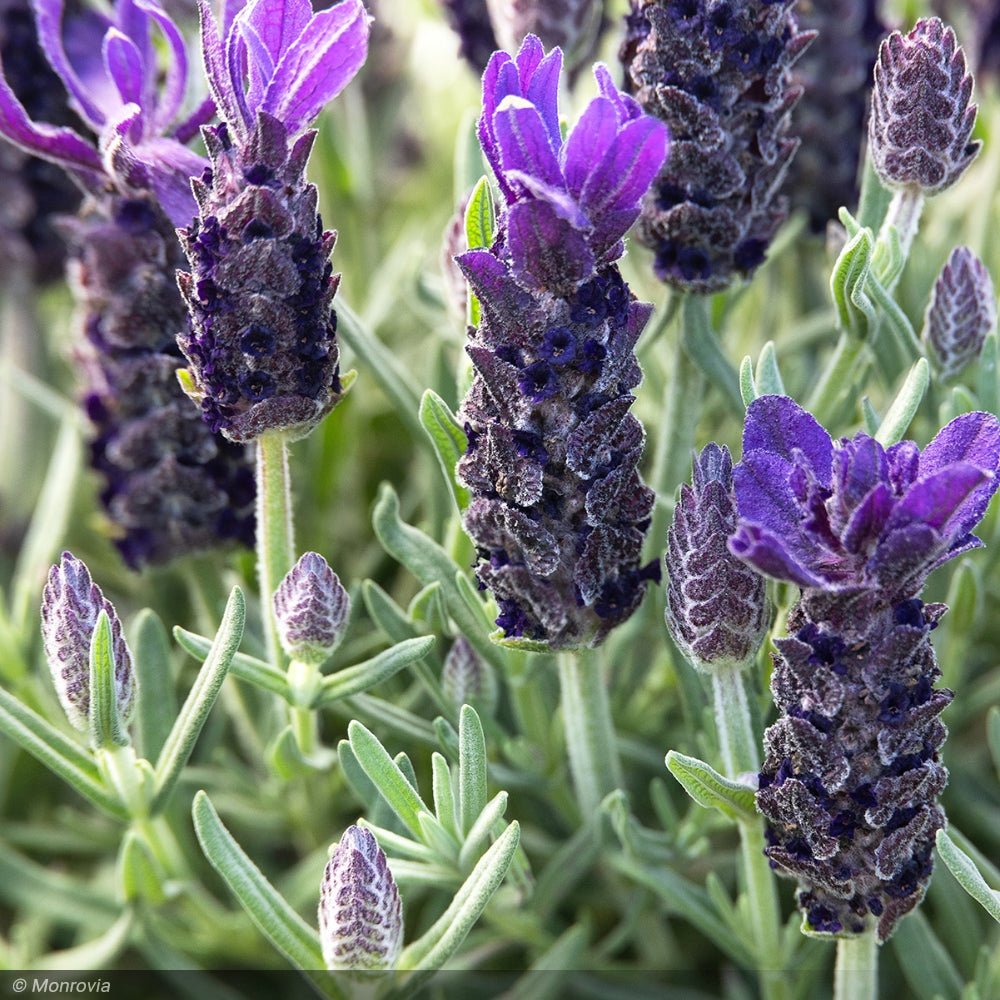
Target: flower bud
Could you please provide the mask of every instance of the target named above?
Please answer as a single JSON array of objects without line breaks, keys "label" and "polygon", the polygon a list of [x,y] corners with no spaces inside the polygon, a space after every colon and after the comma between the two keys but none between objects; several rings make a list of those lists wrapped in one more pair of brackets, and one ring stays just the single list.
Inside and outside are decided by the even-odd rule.
[{"label": "flower bud", "polygon": [[943,378],[954,377],[977,358],[987,335],[997,325],[996,294],[987,269],[968,247],[960,246],[953,250],[935,283],[925,315],[922,338]]},{"label": "flower bud", "polygon": [[403,924],[401,901],[384,853],[369,830],[352,825],[345,832],[327,864],[321,885],[318,917],[322,952],[327,968],[333,971],[367,971],[390,970],[396,966],[402,946]]},{"label": "flower bud", "polygon": [[869,121],[869,147],[875,169],[884,184],[890,187],[916,186],[926,195],[937,193],[954,184],[976,156],[981,143],[969,141],[978,108],[970,102],[973,81],[966,69],[965,56],[952,31],[938,17],[920,19],[907,35],[895,30],[882,42],[875,68],[871,115]]},{"label": "flower bud", "polygon": [[747,661],[758,650],[767,630],[769,616],[764,577],[728,552],[727,537],[735,529],[737,518],[731,459],[727,448],[711,443],[694,460],[692,485],[683,484],[668,537],[666,567],[668,576],[666,622],[676,644],[695,667],[709,672],[716,666]]},{"label": "flower bud", "polygon": [[350,611],[350,597],[337,576],[320,555],[314,552],[306,552],[286,575],[273,596],[273,603],[281,644],[291,659],[309,663],[321,664],[331,655],[342,639]]},{"label": "flower bud", "polygon": [[446,696],[458,707],[474,700],[490,708],[495,707],[498,695],[496,678],[491,666],[482,659],[465,636],[459,636],[453,644],[445,660],[441,677],[442,688]]},{"label": "flower bud", "polygon": [[52,567],[43,594],[41,611],[43,644],[58,696],[71,725],[83,732],[88,731],[91,701],[90,680],[90,650],[92,637],[101,611],[106,612],[111,626],[113,659],[115,667],[115,701],[122,727],[127,726],[135,710],[137,689],[131,654],[123,635],[121,622],[115,609],[92,579],[86,565],[68,552],[63,552],[60,564]]}]

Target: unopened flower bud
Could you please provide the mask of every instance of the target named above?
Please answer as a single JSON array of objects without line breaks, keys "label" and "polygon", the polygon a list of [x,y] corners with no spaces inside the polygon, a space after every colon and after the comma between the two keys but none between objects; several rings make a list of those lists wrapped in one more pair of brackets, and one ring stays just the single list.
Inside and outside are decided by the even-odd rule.
[{"label": "unopened flower bud", "polygon": [[273,596],[273,604],[281,643],[288,655],[298,661],[320,664],[330,656],[342,639],[350,611],[350,596],[337,577],[320,554],[307,551],[286,575]]},{"label": "unopened flower bud", "polygon": [[954,184],[978,153],[980,142],[969,141],[978,108],[970,102],[973,81],[966,69],[965,56],[952,31],[938,17],[920,19],[907,35],[895,30],[882,42],[874,73],[874,86],[869,127],[869,145],[875,169],[884,184],[891,187],[915,186],[925,195],[937,193]]},{"label": "unopened flower bud", "polygon": [[115,667],[115,701],[122,727],[127,726],[135,710],[137,686],[131,654],[123,635],[121,622],[115,609],[92,579],[86,565],[68,552],[64,552],[58,565],[52,567],[43,594],[41,611],[43,644],[58,696],[71,725],[83,732],[88,731],[91,701],[90,680],[90,650],[92,638],[101,611],[106,612],[111,626],[113,659]]},{"label": "unopened flower bud", "polygon": [[474,700],[491,708],[495,706],[497,698],[497,682],[491,666],[482,659],[465,636],[459,636],[453,644],[445,660],[441,677],[442,688],[445,694],[457,707]]},{"label": "unopened flower bud", "polygon": [[987,335],[997,324],[996,295],[991,279],[984,265],[968,247],[960,246],[953,250],[935,283],[925,315],[922,338],[943,378],[954,377],[977,358]]},{"label": "unopened flower bud", "polygon": [[683,484],[668,537],[666,564],[668,576],[666,622],[676,644],[694,666],[707,672],[717,666],[747,661],[761,645],[770,619],[763,576],[728,552],[727,540],[738,522],[731,459],[728,449],[712,443],[694,460],[692,485]]},{"label": "unopened flower bud", "polygon": [[318,916],[322,952],[327,968],[333,971],[376,971],[394,968],[401,952],[403,936],[403,923],[401,901],[384,853],[369,830],[352,825],[346,830],[327,864],[321,886]]}]

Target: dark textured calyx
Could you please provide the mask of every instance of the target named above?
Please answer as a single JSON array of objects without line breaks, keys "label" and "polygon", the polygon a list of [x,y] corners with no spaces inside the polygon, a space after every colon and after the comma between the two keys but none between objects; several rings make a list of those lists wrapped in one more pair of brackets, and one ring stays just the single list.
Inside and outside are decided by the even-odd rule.
[{"label": "dark textured calyx", "polygon": [[316,209],[317,190],[303,179],[313,133],[305,134],[291,144],[282,124],[262,112],[245,146],[233,146],[225,126],[204,130],[213,166],[194,187],[201,212],[182,237],[193,272],[178,276],[190,313],[190,325],[181,342],[207,423],[233,440],[246,441],[275,428],[299,437],[311,430],[340,399],[339,356],[336,340],[336,314],[331,305],[338,282],[329,260],[336,234],[324,231]]},{"label": "dark textured calyx", "polygon": [[889,938],[898,920],[920,902],[930,878],[935,832],[945,824],[937,799],[948,779],[938,754],[947,734],[939,715],[952,699],[952,692],[932,687],[940,672],[928,636],[945,607],[910,599],[875,613],[862,629],[833,620],[816,621],[809,618],[809,592],[788,618],[791,637],[777,641],[772,689],[781,718],[765,732],[765,759],[759,779],[758,806],[768,821],[766,852],[775,868],[799,880],[798,902],[808,926],[817,933],[859,935],[875,920],[879,941]]}]

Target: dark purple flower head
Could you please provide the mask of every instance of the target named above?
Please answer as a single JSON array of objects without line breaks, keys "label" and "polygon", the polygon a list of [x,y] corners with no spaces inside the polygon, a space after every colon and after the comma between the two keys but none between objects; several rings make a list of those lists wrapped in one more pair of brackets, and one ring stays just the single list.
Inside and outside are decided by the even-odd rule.
[{"label": "dark purple flower head", "polygon": [[485,0],[439,0],[451,27],[459,37],[460,42],[459,55],[467,61],[477,72],[482,72],[498,45]]},{"label": "dark purple flower head", "polygon": [[815,419],[786,396],[764,396],[748,408],[743,438],[743,458],[734,471],[740,525],[730,541],[730,550],[768,576],[827,591],[871,589],[883,592],[891,603],[915,596],[929,572],[941,563],[981,543],[970,533],[983,516],[998,485],[997,472],[1000,467],[1000,424],[994,416],[979,411],[959,416],[946,426],[923,451],[908,440],[887,448],[863,432],[835,444]]},{"label": "dark purple flower head", "polygon": [[642,380],[633,349],[651,308],[633,301],[614,261],[622,253],[622,236],[637,215],[639,199],[662,162],[667,146],[666,128],[641,114],[633,101],[615,91],[605,67],[596,68],[600,96],[592,100],[565,142],[560,135],[557,101],[560,61],[558,49],[545,56],[537,39],[529,35],[516,57],[495,53],[484,76],[484,109],[479,128],[483,148],[504,198],[493,247],[462,254],[457,261],[480,303],[482,319],[467,348],[477,374],[459,412],[468,429],[469,446],[457,469],[473,496],[463,522],[478,547],[478,581],[493,591],[501,611],[497,622],[506,637],[543,641],[553,648],[597,644],[637,607],[648,580],[659,576],[656,564],[641,569],[638,560],[653,498],[636,471],[644,431],[630,412],[632,388]]},{"label": "dark purple flower head", "polygon": [[737,275],[748,276],[761,264],[770,241],[787,214],[787,202],[778,192],[798,142],[789,133],[789,116],[802,91],[792,80],[792,67],[814,35],[797,30],[790,0],[632,0],[626,36],[620,55],[628,87],[645,111],[668,124],[673,141],[672,154],[643,202],[637,237],[656,252],[655,272],[663,280],[685,291],[713,292],[727,287]]},{"label": "dark purple flower head", "polygon": [[895,30],[881,45],[875,69],[875,80],[869,124],[869,147],[875,168],[883,183],[891,187],[916,187],[924,194],[934,194],[954,184],[977,155],[981,142],[970,140],[977,109],[971,102],[973,79],[966,69],[965,54],[958,44],[953,30],[934,17],[919,20],[907,35]]},{"label": "dark purple flower head", "polygon": [[728,552],[726,541],[736,526],[737,517],[730,455],[726,448],[710,443],[694,461],[692,485],[683,484],[667,539],[666,569],[668,578],[666,620],[674,641],[695,667],[709,671],[720,666],[744,663],[757,652],[767,631],[769,616],[764,577]]},{"label": "dark purple flower head", "polygon": [[71,106],[98,139],[97,146],[70,128],[32,120],[4,77],[0,74],[0,135],[38,156],[60,164],[90,190],[102,191],[109,176],[123,194],[152,190],[175,225],[188,221],[194,209],[189,178],[200,175],[206,161],[182,144],[211,113],[211,105],[199,108],[192,120],[178,121],[187,81],[187,60],[184,40],[177,27],[155,0],[118,0],[109,16],[90,9],[73,17],[71,46],[62,31],[64,0],[37,0],[35,7],[39,41],[51,65],[67,89]]},{"label": "dark purple flower head", "polygon": [[925,313],[922,338],[943,378],[948,379],[958,374],[978,357],[986,337],[996,327],[997,317],[996,294],[988,272],[983,264],[968,247],[960,246],[953,250],[936,281]]},{"label": "dark purple flower head", "polygon": [[306,552],[286,575],[273,596],[274,612],[282,645],[291,659],[318,664],[323,663],[338,646],[343,636],[350,610],[350,597],[337,576],[318,553]]},{"label": "dark purple flower head", "polygon": [[231,21],[222,40],[211,12],[202,6],[202,44],[211,87],[224,122],[203,130],[212,165],[193,185],[199,214],[180,234],[192,271],[178,276],[189,311],[190,327],[177,338],[188,361],[186,392],[199,403],[209,427],[236,442],[248,442],[271,430],[298,437],[308,434],[342,397],[333,300],[339,279],[329,261],[337,234],[325,231],[317,212],[317,189],[305,181],[305,168],[316,133],[306,128],[322,107],[348,83],[365,59],[370,21],[360,0],[350,0],[313,15],[308,0],[253,0]]},{"label": "dark purple flower head", "polygon": [[90,647],[99,615],[103,611],[107,614],[111,628],[115,683],[115,701],[122,727],[128,726],[136,706],[137,684],[132,659],[116,610],[93,581],[85,564],[67,552],[63,552],[60,563],[51,568],[43,594],[41,612],[44,648],[58,696],[70,723],[78,730],[86,732],[89,727],[91,695],[90,684]]},{"label": "dark purple flower head", "polygon": [[324,961],[330,971],[372,971],[393,969],[398,961],[403,942],[403,921],[401,901],[384,853],[370,830],[352,825],[346,830],[327,863],[321,886],[318,914],[320,940]]}]

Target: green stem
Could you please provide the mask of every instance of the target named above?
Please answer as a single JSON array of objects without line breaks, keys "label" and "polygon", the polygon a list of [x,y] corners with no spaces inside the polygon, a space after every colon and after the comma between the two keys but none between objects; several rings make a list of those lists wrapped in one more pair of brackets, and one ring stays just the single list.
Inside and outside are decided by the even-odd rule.
[{"label": "green stem", "polygon": [[[776,974],[781,968],[781,919],[774,877],[764,852],[763,821],[757,819],[752,822],[740,822],[742,869],[750,912],[764,996],[771,1000],[787,997],[785,977]],[[737,779],[743,773],[760,771],[759,741],[753,727],[745,682],[744,664],[732,664],[712,671],[712,685],[716,723],[723,763],[727,776]]]},{"label": "green stem", "polygon": [[834,979],[834,1000],[877,1000],[878,966],[877,945],[874,928],[859,936],[839,939],[837,943],[836,961]]},{"label": "green stem", "polygon": [[606,679],[602,660],[590,649],[574,652],[561,652],[557,657],[561,691],[561,702],[570,769],[582,817],[586,820],[595,815],[604,796],[624,784],[611,715]]},{"label": "green stem", "polygon": [[287,572],[291,569],[294,551],[293,534],[293,522],[286,436],[282,431],[269,431],[257,439],[257,537],[258,571],[262,617],[264,621],[269,663],[281,668],[284,662],[272,604],[272,596]]},{"label": "green stem", "polygon": [[834,352],[810,398],[807,409],[815,415],[820,422],[825,424],[834,411],[839,399],[849,385],[849,377],[866,349],[866,342],[862,339],[842,333]]},{"label": "green stem", "polygon": [[918,186],[910,185],[896,190],[891,201],[879,234],[878,241],[883,243],[887,238],[886,233],[890,225],[896,227],[902,259],[905,262],[909,255],[918,227],[925,197]]}]

